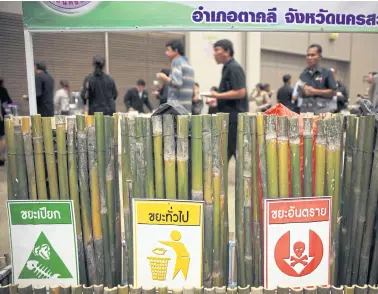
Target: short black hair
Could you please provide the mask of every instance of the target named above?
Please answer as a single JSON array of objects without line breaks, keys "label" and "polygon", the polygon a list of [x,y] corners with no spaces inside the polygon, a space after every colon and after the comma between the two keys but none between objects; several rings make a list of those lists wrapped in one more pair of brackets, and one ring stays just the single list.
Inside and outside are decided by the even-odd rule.
[{"label": "short black hair", "polygon": [[318,44],[311,44],[308,48],[308,49],[312,48],[316,48],[319,55],[322,56],[322,46]]},{"label": "short black hair", "polygon": [[172,40],[166,43],[166,47],[171,47],[172,49],[172,50],[176,51],[182,56],[184,56],[184,42],[181,40]]},{"label": "short black hair", "polygon": [[368,74],[374,75],[373,76],[377,74],[377,72],[369,72]]},{"label": "short black hair", "polygon": [[290,81],[291,77],[291,75],[287,74],[283,76],[283,82],[286,83]]},{"label": "short black hair", "polygon": [[68,89],[69,85],[69,84],[67,80],[62,80],[61,79],[60,84],[62,87],[67,87]]},{"label": "short black hair", "polygon": [[46,64],[42,61],[38,61],[34,63],[36,64],[35,65],[38,70],[46,71],[47,69],[47,68]]},{"label": "short black hair", "polygon": [[230,40],[226,39],[221,39],[223,40],[219,40],[216,42],[215,43],[213,47],[221,47],[223,50],[228,51],[230,56],[233,57],[234,53],[233,44]]},{"label": "short black hair", "polygon": [[139,86],[145,86],[146,84],[144,80],[142,79],[138,79],[140,80],[137,80],[136,84]]},{"label": "short black hair", "polygon": [[162,68],[160,72],[163,73],[168,76],[170,75],[171,70],[166,68],[163,68],[163,70]]},{"label": "short black hair", "polygon": [[264,90],[264,86],[265,87],[263,83],[259,83],[255,85],[257,86],[256,87],[260,89],[260,90]]},{"label": "short black hair", "polygon": [[193,84],[198,87],[199,87],[199,84],[196,82]]}]

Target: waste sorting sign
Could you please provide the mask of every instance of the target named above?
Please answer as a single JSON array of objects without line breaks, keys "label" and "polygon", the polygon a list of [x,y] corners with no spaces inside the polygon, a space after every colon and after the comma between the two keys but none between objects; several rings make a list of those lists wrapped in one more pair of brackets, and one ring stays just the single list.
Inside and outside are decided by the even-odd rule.
[{"label": "waste sorting sign", "polygon": [[170,289],[185,287],[202,287],[203,218],[203,202],[162,200],[157,199],[151,200],[133,199],[134,258],[134,283],[135,287],[151,287],[166,286]]},{"label": "waste sorting sign", "polygon": [[330,285],[330,250],[331,228],[331,197],[308,197],[304,198],[276,199],[265,199],[264,220],[265,232],[264,237],[265,249],[264,256],[265,260],[264,265],[264,287],[269,288],[274,288],[278,286],[287,287],[299,286]]},{"label": "waste sorting sign", "polygon": [[44,285],[48,286],[60,284],[65,285],[79,284],[78,271],[78,260],[76,239],[75,222],[73,211],[73,203],[71,200],[55,201],[35,201],[29,200],[25,201],[11,200],[7,202],[12,259],[12,275],[14,284],[25,285]]}]

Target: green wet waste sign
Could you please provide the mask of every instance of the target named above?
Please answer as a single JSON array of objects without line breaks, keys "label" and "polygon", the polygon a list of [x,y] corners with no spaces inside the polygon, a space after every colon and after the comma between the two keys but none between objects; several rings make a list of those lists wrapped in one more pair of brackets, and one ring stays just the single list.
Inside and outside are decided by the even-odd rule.
[{"label": "green wet waste sign", "polygon": [[21,285],[38,285],[42,284],[48,286],[59,284],[66,285],[78,284],[78,263],[77,244],[75,226],[75,220],[73,210],[73,203],[71,200],[51,201],[33,201],[29,200],[25,201],[10,200],[7,203],[12,256],[13,283]]}]

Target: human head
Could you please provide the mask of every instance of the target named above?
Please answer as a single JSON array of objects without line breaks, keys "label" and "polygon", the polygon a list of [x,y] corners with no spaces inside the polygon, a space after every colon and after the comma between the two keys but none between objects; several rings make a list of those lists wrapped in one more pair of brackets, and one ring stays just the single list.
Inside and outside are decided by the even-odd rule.
[{"label": "human head", "polygon": [[376,72],[370,72],[368,73],[367,82],[371,84],[372,82],[373,84],[373,77],[378,73]]},{"label": "human head", "polygon": [[313,44],[308,47],[306,59],[307,59],[307,63],[309,68],[316,68],[318,64],[321,59],[322,55],[322,48],[320,45],[316,44]]},{"label": "human head", "polygon": [[256,85],[256,91],[259,93],[264,90],[264,84],[260,83],[259,83],[257,84]]},{"label": "human head", "polygon": [[162,68],[160,72],[165,74],[167,76],[171,75],[170,74],[170,69],[164,68],[163,70]]},{"label": "human head", "polygon": [[45,63],[42,61],[37,61],[35,64],[35,72],[38,73],[42,72],[46,72],[47,68]]},{"label": "human head", "polygon": [[286,84],[290,84],[291,82],[291,75],[287,74],[283,76],[283,83]]},{"label": "human head", "polygon": [[235,55],[234,54],[233,44],[230,40],[226,39],[221,39],[223,40],[219,40],[214,44],[213,49],[214,47],[214,52],[213,54],[217,64],[223,64]]},{"label": "human head", "polygon": [[142,92],[144,89],[146,85],[145,81],[143,79],[139,79],[139,81],[138,79],[136,83],[136,87],[138,91],[138,92]]},{"label": "human head", "polygon": [[264,90],[268,92],[270,92],[270,84],[265,84],[263,87]]},{"label": "human head", "polygon": [[93,57],[93,64],[95,71],[96,74],[100,74],[103,70],[105,63],[105,58],[103,56],[97,55]]},{"label": "human head", "polygon": [[184,56],[184,44],[182,40],[172,40],[167,43],[166,44],[166,49],[165,53],[168,58],[170,61],[179,56]]},{"label": "human head", "polygon": [[69,84],[67,80],[61,80],[60,83],[61,87],[64,88],[68,89],[69,88]]},{"label": "human head", "polygon": [[200,87],[198,83],[196,81],[194,84],[194,93],[196,96],[199,92],[199,87]]}]

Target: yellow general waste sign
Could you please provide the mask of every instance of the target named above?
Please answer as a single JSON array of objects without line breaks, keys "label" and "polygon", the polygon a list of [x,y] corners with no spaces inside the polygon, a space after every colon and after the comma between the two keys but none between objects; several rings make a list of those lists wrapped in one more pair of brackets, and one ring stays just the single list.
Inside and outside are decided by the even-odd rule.
[{"label": "yellow general waste sign", "polygon": [[158,199],[151,200],[133,199],[134,256],[134,283],[135,287],[152,287],[167,286],[171,289],[185,287],[202,287],[202,282],[203,215],[203,202],[162,200]]}]

